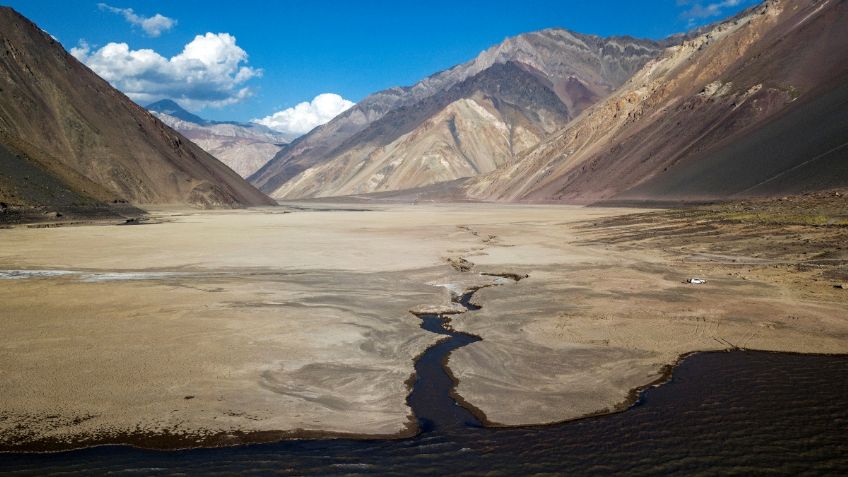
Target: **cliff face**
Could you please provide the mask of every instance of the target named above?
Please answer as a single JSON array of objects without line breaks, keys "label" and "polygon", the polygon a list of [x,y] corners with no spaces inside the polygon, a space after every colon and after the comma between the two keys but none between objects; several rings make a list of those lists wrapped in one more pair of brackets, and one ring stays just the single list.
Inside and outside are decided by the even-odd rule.
[{"label": "cliff face", "polygon": [[466,182],[466,195],[485,200],[561,201],[586,203],[609,199],[709,199],[739,196],[799,192],[848,184],[848,153],[843,144],[848,134],[848,28],[848,4],[842,0],[771,0],[668,50],[659,58],[647,64],[613,95],[584,112],[579,118],[523,156],[489,174]]},{"label": "cliff face", "polygon": [[8,206],[83,206],[127,202],[138,205],[153,204],[183,204],[200,207],[234,207],[274,203],[220,162],[148,113],[72,57],[50,36],[10,8],[0,8],[0,154],[0,199]]},{"label": "cliff face", "polygon": [[[471,101],[488,111],[494,119],[483,128],[499,128],[498,124],[517,124],[520,146],[510,148],[509,159],[526,145],[532,134],[537,142],[616,88],[662,49],[658,43],[630,38],[600,38],[557,29],[551,29],[510,38],[482,53],[473,60],[431,76],[408,88],[394,88],[370,96],[327,124],[296,140],[249,179],[262,190],[278,197],[300,197],[333,195],[355,191],[391,190],[397,187],[413,187],[476,173],[475,167],[493,160],[475,155],[473,150],[463,150],[462,140],[435,141],[431,133],[435,129],[427,122],[442,122],[449,131],[444,117],[454,115]],[[382,150],[393,149],[407,161],[419,161],[423,169],[414,173],[410,170],[400,174],[404,179],[385,179],[394,173],[375,168],[374,163],[386,164]],[[528,84],[533,77],[533,92],[527,95],[542,100],[541,104],[513,101],[500,94],[497,88],[509,89],[511,83]],[[480,150],[484,154],[504,149],[497,139],[491,146]],[[454,162],[458,156],[466,156],[470,165],[465,169]],[[490,87],[484,90],[470,85],[487,81]],[[411,137],[426,137],[422,143],[415,143]],[[495,165],[506,158],[496,153]],[[455,124],[464,123],[461,113]],[[437,168],[445,160],[449,165]],[[428,165],[437,169],[428,173]],[[537,86],[547,91],[542,95]],[[360,174],[367,169],[373,174]],[[401,139],[419,128],[418,132]]]}]

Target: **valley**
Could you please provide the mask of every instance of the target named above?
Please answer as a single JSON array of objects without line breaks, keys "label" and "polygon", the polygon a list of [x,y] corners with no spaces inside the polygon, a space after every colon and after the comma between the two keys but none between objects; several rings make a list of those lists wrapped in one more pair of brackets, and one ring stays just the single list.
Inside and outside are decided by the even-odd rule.
[{"label": "valley", "polygon": [[165,474],[398,475],[807,475],[848,475],[848,132],[848,0],[677,1],[650,8],[582,2],[474,8],[458,3],[414,9],[398,1],[386,9],[346,2],[249,2],[190,12],[181,2],[162,2],[163,13],[141,12],[152,7],[11,0],[0,13],[0,473],[19,475]]},{"label": "valley", "polygon": [[[489,426],[554,423],[627,408],[635,390],[662,379],[680,356],[695,351],[743,349],[813,353],[848,352],[848,325],[843,318],[848,296],[833,285],[845,279],[845,228],[797,221],[789,234],[760,236],[770,223],[727,221],[726,216],[681,218],[672,212],[562,206],[346,204],[299,203],[277,208],[211,212],[159,209],[149,224],[136,226],[94,225],[46,229],[21,226],[3,231],[5,248],[0,249],[1,295],[5,311],[0,330],[5,383],[1,394],[3,449],[62,449],[97,443],[122,442],[148,447],[214,446],[295,437],[344,436],[411,436],[418,431],[406,401],[415,358],[437,342],[437,336],[421,329],[415,313],[448,314],[451,328],[483,338],[451,353],[446,365],[458,383],[455,391]],[[470,300],[481,308],[470,312],[452,302],[461,292],[526,276],[521,281],[478,290]],[[816,214],[845,219],[838,197],[815,199],[829,205]],[[692,276],[705,277],[704,286],[685,283]],[[780,244],[793,245],[779,256],[772,255]],[[807,237],[801,246],[794,235]]]}]

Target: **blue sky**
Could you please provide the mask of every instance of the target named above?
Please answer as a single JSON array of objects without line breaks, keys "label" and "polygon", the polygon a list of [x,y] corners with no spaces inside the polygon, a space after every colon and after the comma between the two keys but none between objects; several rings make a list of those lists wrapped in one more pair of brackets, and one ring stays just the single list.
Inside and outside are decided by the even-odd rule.
[{"label": "blue sky", "polygon": [[[659,38],[717,20],[754,4],[756,0],[554,1],[545,0],[392,2],[388,1],[276,1],[242,0],[238,2],[109,0],[100,7],[97,1],[0,0],[3,5],[12,6],[57,38],[67,48],[86,46],[76,51],[121,90],[138,90],[132,97],[140,102],[172,91],[196,99],[182,102],[191,109],[210,119],[248,120],[268,116],[324,93],[334,93],[356,102],[371,92],[397,85],[409,85],[432,73],[470,59],[484,49],[514,34],[556,26],[586,33]],[[226,67],[213,58],[214,71],[200,71],[189,54],[178,57],[197,35],[214,34],[194,44],[201,57],[210,47],[226,58]],[[151,68],[146,80],[164,75],[170,80],[159,84],[126,77],[141,64]],[[119,68],[111,63],[117,53],[133,59]],[[112,48],[110,56],[100,49],[111,43],[128,45],[126,51]],[[136,55],[132,52],[147,49],[155,55]]]}]

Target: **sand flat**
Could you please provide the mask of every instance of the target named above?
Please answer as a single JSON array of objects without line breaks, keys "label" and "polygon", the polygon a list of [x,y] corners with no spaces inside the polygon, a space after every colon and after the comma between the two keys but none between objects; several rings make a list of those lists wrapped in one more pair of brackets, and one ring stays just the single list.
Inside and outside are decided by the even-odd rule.
[{"label": "sand flat", "polygon": [[[450,307],[450,290],[499,282],[481,273],[528,273],[528,279],[480,290],[474,298],[484,308],[452,317],[455,328],[480,335],[484,340],[456,351],[449,360],[461,396],[497,424],[525,424],[558,421],[609,410],[626,401],[630,390],[654,381],[682,353],[735,347],[802,352],[848,353],[848,297],[829,286],[764,265],[735,277],[736,265],[690,261],[650,243],[617,244],[603,239],[611,228],[592,229],[593,222],[642,211],[551,206],[465,204],[461,205],[375,205],[368,211],[262,209],[203,213],[159,211],[164,223],[126,227],[103,225],[49,229],[1,229],[0,270],[61,270],[73,273],[0,280],[0,430],[5,448],[46,441],[63,443],[123,441],[133,433],[178,435],[184,444],[236,443],[245,435],[282,431],[388,435],[410,432],[410,412],[405,400],[415,357],[438,338],[420,329],[411,309]],[[696,288],[682,282],[692,275],[706,275],[708,284]],[[446,260],[461,258],[473,264],[471,271],[459,271]]]}]

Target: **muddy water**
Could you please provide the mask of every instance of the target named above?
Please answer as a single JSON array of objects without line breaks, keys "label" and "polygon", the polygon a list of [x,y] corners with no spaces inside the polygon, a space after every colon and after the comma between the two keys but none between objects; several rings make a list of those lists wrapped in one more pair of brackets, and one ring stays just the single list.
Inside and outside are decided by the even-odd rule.
[{"label": "muddy water", "polygon": [[[626,412],[567,423],[535,427],[494,429],[481,427],[475,417],[449,397],[453,384],[442,363],[450,351],[480,339],[451,330],[444,319],[434,315],[423,315],[422,327],[447,338],[428,350],[416,363],[418,378],[408,399],[423,429],[419,437],[403,440],[329,440],[297,441],[219,449],[201,449],[171,452],[149,451],[117,446],[46,455],[0,455],[0,473],[19,475],[85,475],[113,473],[127,475],[191,475],[196,474],[233,475],[277,474],[282,475],[659,475],[848,475],[848,357],[738,351],[695,354],[681,362],[668,383],[641,393],[638,403]],[[460,301],[469,306],[470,293]]]}]

